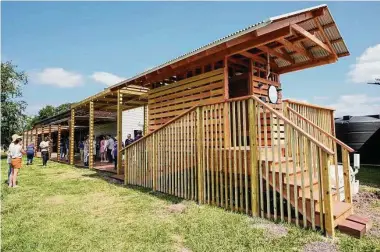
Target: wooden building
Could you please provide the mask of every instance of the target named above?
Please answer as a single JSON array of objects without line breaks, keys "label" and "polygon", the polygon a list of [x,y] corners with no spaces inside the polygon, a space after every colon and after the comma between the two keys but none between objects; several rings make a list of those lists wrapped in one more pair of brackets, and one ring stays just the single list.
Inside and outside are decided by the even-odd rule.
[{"label": "wooden building", "polygon": [[[353,219],[349,153],[354,151],[335,137],[333,109],[295,101],[282,99],[281,75],[292,72],[337,62],[339,58],[350,55],[327,5],[322,5],[271,18],[231,34],[110,87],[108,92],[119,95],[128,87],[140,87],[150,89],[143,96],[147,105],[147,135],[120,151],[120,156],[124,153],[124,165],[118,164],[119,175],[124,172],[126,184],[137,185],[202,203],[216,205],[227,209],[265,218],[295,223],[301,226],[324,230],[328,236],[334,236],[334,228],[340,225],[349,226]],[[84,107],[91,112],[105,107],[104,103],[98,106],[92,98],[73,107],[72,115],[78,107]],[[118,103],[109,108],[117,109],[119,119],[121,107]],[[342,156],[342,164],[337,163],[338,148]],[[341,177],[344,181],[344,189],[338,184]],[[343,174],[339,173],[338,165],[343,165]],[[343,190],[343,198],[338,190]],[[299,88],[308,88],[306,84]]]}]

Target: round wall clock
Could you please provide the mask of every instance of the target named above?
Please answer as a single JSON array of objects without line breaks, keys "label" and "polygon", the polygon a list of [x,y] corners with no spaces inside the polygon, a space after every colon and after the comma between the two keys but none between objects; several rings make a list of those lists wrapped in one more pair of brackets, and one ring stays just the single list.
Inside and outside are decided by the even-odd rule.
[{"label": "round wall clock", "polygon": [[273,104],[277,103],[278,99],[278,93],[276,87],[271,85],[270,87],[269,85],[268,94],[268,95],[270,103],[275,103]]}]

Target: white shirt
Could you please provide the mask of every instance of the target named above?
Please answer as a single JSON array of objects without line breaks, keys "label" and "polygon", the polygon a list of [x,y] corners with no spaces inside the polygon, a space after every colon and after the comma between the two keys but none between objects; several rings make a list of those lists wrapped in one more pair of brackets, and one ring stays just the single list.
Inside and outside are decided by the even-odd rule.
[{"label": "white shirt", "polygon": [[49,143],[49,141],[42,141],[40,144],[41,152],[45,152],[48,151]]},{"label": "white shirt", "polygon": [[13,146],[11,146],[9,150],[11,158],[13,159],[16,158],[22,158],[22,152],[21,154],[22,146],[19,144],[13,144]]},{"label": "white shirt", "polygon": [[11,147],[12,149],[14,145],[13,141],[9,146],[8,148],[7,157],[7,163],[10,164],[11,164],[11,158],[12,160],[10,149],[11,151]]}]

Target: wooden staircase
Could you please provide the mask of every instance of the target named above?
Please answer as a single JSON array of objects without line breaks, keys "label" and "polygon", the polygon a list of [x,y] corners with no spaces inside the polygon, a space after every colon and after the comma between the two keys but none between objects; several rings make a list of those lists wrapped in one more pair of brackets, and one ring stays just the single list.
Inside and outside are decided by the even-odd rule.
[{"label": "wooden staircase", "polygon": [[[270,187],[280,193],[282,183],[282,193],[284,200],[289,201],[293,209],[293,210],[298,209],[298,213],[302,215],[306,221],[306,225],[301,221],[301,225],[312,227],[312,218],[314,218],[316,227],[321,227],[321,222],[320,209],[323,204],[322,200],[324,195],[320,193],[320,186],[318,178],[313,176],[311,181],[309,176],[310,174],[307,166],[301,167],[298,164],[294,165],[293,159],[282,157],[280,161],[273,161],[271,150],[269,147],[267,151],[268,163],[268,177],[266,177],[266,162],[264,157],[262,158],[261,167],[263,178],[266,182],[269,182]],[[352,204],[344,202],[338,200],[337,191],[333,189],[332,193],[333,199],[333,210],[334,228],[338,226],[342,231],[361,238],[371,225],[369,221],[363,218],[353,215],[353,208]],[[287,190],[289,184],[289,199]],[[360,222],[351,221],[353,220],[360,220]],[[294,195],[298,195],[295,201]],[[302,186],[302,176],[304,181]],[[294,217],[291,222],[295,222]],[[289,181],[287,178],[287,173],[289,177]],[[305,207],[302,206],[304,201]],[[286,168],[288,166],[288,174]],[[276,182],[274,186],[273,180]]]}]

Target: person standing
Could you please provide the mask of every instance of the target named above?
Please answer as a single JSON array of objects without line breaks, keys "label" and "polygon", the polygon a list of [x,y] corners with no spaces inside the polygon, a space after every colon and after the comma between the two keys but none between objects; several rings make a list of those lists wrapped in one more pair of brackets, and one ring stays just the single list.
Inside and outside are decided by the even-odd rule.
[{"label": "person standing", "polygon": [[35,148],[34,143],[30,143],[27,147],[26,151],[27,159],[27,165],[32,165],[35,151]]},{"label": "person standing", "polygon": [[49,137],[46,137],[40,144],[41,154],[43,162],[43,166],[47,166],[47,162],[49,158],[49,149],[50,141]]},{"label": "person standing", "polygon": [[127,138],[125,141],[125,146],[126,148],[129,144],[133,143],[133,139],[131,138],[131,134],[129,134],[128,133]]},{"label": "person standing", "polygon": [[113,149],[112,148],[112,153],[114,164],[114,168],[116,171],[117,167],[117,155],[118,157],[117,148],[118,143],[117,138],[117,136],[116,139],[114,142]]},{"label": "person standing", "polygon": [[12,161],[10,150],[14,145],[14,141],[16,141],[18,136],[17,134],[13,134],[12,137],[12,141],[9,146],[8,148],[7,157],[7,162],[9,167],[8,172],[8,178],[7,182],[9,185],[10,177],[12,172],[12,168],[11,159]]},{"label": "person standing", "polygon": [[107,137],[108,142],[107,147],[107,151],[108,161],[109,163],[113,163],[112,150],[114,145],[114,141],[112,137],[108,136]]},{"label": "person standing", "polygon": [[105,137],[103,136],[101,137],[100,146],[100,154],[101,162],[105,162],[106,158],[105,157]]},{"label": "person standing", "polygon": [[87,167],[88,167],[89,163],[88,165],[89,161],[89,139],[88,136],[84,142],[84,166]]},{"label": "person standing", "polygon": [[14,145],[10,148],[10,152],[12,169],[11,175],[9,181],[9,187],[17,187],[17,178],[19,170],[22,166],[22,155],[26,153],[25,152],[22,147],[22,137],[17,135],[17,139],[14,141]]},{"label": "person standing", "polygon": [[64,159],[66,153],[66,149],[65,140],[64,138],[61,138],[60,145],[60,158],[61,160]]}]

